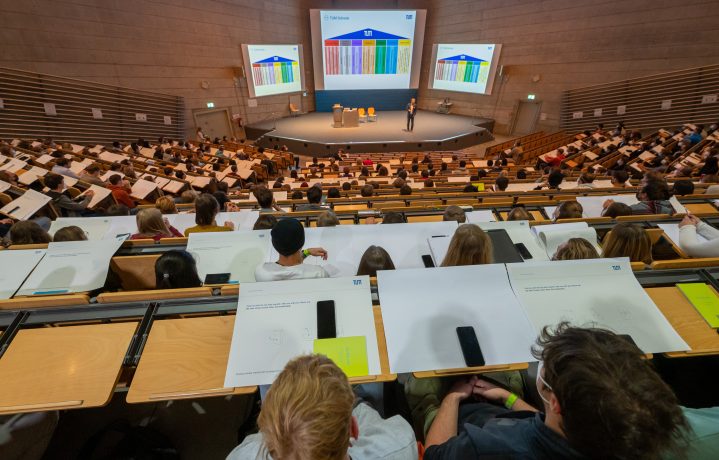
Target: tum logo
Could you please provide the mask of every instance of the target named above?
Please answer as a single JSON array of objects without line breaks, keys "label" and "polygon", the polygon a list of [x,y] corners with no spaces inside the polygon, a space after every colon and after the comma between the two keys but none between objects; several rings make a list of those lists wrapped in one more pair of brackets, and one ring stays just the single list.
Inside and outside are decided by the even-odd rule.
[{"label": "tum logo", "polygon": [[353,280],[353,285],[357,286],[362,284],[362,280]]},{"label": "tum logo", "polygon": [[621,270],[621,267],[618,265],[614,265],[613,264],[612,269],[616,271]]}]

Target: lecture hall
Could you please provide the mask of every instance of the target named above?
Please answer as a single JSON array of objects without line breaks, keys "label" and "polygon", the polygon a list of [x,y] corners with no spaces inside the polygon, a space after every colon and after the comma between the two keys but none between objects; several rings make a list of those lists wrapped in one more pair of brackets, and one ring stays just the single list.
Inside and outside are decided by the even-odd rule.
[{"label": "lecture hall", "polygon": [[719,454],[719,5],[718,0],[511,0],[37,0],[0,3],[0,460],[353,460],[518,459],[545,460],[718,460]]}]

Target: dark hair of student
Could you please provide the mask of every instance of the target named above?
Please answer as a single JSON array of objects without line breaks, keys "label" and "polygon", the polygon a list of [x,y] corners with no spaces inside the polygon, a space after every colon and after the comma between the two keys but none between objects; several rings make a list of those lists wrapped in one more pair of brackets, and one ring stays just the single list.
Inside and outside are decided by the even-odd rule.
[{"label": "dark hair of student", "polygon": [[9,237],[12,245],[43,244],[52,242],[50,235],[34,221],[20,221],[13,224],[9,231]]},{"label": "dark hair of student", "polygon": [[314,186],[308,189],[307,194],[307,201],[311,204],[317,204],[321,203],[322,195],[322,189],[318,187]]},{"label": "dark hair of student", "polygon": [[261,208],[269,208],[272,206],[273,198],[273,192],[269,190],[264,187],[256,187],[253,192],[257,200],[258,204]]},{"label": "dark hair of student", "polygon": [[196,262],[192,255],[188,252],[183,250],[171,250],[166,252],[158,258],[155,264],[156,286],[157,289],[171,289],[201,287],[202,283],[197,273]]},{"label": "dark hair of student", "polygon": [[213,225],[216,216],[220,211],[218,200],[212,195],[204,193],[195,200],[195,210],[196,214],[195,221],[197,225],[206,226]]},{"label": "dark hair of student", "polygon": [[641,458],[656,459],[670,453],[680,454],[684,450],[688,425],[675,395],[656,373],[648,360],[644,359],[642,351],[625,339],[608,330],[593,328],[577,328],[563,321],[552,330],[547,325],[542,331],[532,352],[535,357],[543,362],[543,383],[539,383],[541,392],[550,392],[556,397],[561,408],[562,428],[571,446],[589,459],[636,458],[639,452]]},{"label": "dark hair of student", "polygon": [[619,202],[615,202],[602,211],[602,217],[608,217],[615,218],[619,216],[628,216],[633,214],[632,208],[628,205],[624,203]]},{"label": "dark hair of student", "polygon": [[87,235],[80,227],[76,226],[68,226],[57,230],[53,236],[53,242],[82,241],[87,240]]},{"label": "dark hair of student", "polygon": [[370,184],[364,184],[360,190],[360,193],[362,197],[370,197],[374,196],[374,187]]},{"label": "dark hair of student", "polygon": [[687,179],[681,179],[683,180],[678,180],[674,182],[672,191],[674,195],[684,196],[685,195],[691,195],[694,191],[694,184],[691,180]]},{"label": "dark hair of student", "polygon": [[509,180],[508,178],[504,176],[500,176],[495,180],[495,184],[497,191],[505,191],[507,188],[509,184]]},{"label": "dark hair of student", "polygon": [[405,184],[401,186],[399,193],[399,195],[410,195],[412,194],[412,190],[411,186]]},{"label": "dark hair of student", "polygon": [[274,215],[268,214],[261,214],[257,219],[253,226],[253,230],[259,230],[270,229],[274,228],[277,224],[278,220]]},{"label": "dark hair of student", "polygon": [[48,188],[53,191],[57,189],[63,182],[63,176],[56,174],[47,174],[43,180],[44,185]]},{"label": "dark hair of student", "polygon": [[130,211],[128,207],[124,205],[119,204],[115,204],[108,207],[105,213],[106,216],[130,216]]},{"label": "dark hair of student", "polygon": [[118,174],[112,174],[109,179],[109,183],[112,185],[116,185],[122,180],[122,176],[121,176]]},{"label": "dark hair of student", "polygon": [[373,277],[377,276],[377,271],[382,270],[394,270],[395,268],[394,264],[390,256],[386,250],[379,246],[372,245],[368,247],[362,256],[358,267],[357,276],[367,275]]},{"label": "dark hair of student", "polygon": [[517,171],[517,179],[526,179],[527,177],[527,171],[523,170],[525,169],[519,169],[521,170]]},{"label": "dark hair of student", "polygon": [[406,223],[405,217],[401,213],[395,212],[389,212],[384,214],[382,218],[382,224],[389,224]]},{"label": "dark hair of student", "polygon": [[339,189],[335,188],[337,187],[333,187],[329,189],[328,188],[327,197],[328,198],[339,198],[341,197]]},{"label": "dark hair of student", "polygon": [[556,170],[550,173],[547,179],[548,186],[551,188],[557,188],[562,182],[564,178],[564,174],[560,171]]},{"label": "dark hair of student", "polygon": [[293,200],[299,200],[303,199],[303,195],[301,191],[297,190],[296,190],[292,193],[291,198]]}]

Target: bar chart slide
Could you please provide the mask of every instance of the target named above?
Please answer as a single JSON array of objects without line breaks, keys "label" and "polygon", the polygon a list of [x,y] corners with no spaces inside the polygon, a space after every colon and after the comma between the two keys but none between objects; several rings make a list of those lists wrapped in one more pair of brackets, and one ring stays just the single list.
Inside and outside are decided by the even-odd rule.
[{"label": "bar chart slide", "polygon": [[392,75],[409,74],[411,69],[412,39],[368,28],[329,38],[324,40],[324,53],[325,75]]},{"label": "bar chart slide", "polygon": [[437,60],[435,72],[435,77],[437,80],[476,83],[479,81],[486,82],[489,72],[490,62],[468,55],[459,55]]},{"label": "bar chart slide", "polygon": [[255,86],[260,86],[282,84],[293,83],[299,77],[299,62],[279,56],[272,56],[252,63],[252,75]]}]

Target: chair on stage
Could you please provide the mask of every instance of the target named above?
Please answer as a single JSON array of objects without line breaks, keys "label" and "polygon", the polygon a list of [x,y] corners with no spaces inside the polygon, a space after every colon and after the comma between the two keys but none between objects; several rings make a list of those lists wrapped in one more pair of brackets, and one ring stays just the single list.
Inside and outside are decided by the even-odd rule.
[{"label": "chair on stage", "polygon": [[367,111],[367,116],[369,121],[377,121],[377,116],[374,107],[369,107]]},{"label": "chair on stage", "polygon": [[368,118],[367,113],[366,113],[364,108],[358,108],[358,113],[359,121],[362,122],[367,122],[368,120]]},{"label": "chair on stage", "polygon": [[290,115],[293,116],[298,116],[300,113],[299,109],[292,103],[290,103],[289,106]]}]

